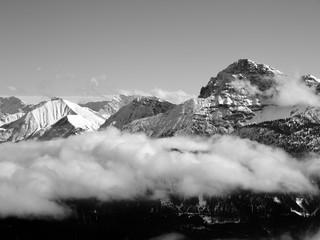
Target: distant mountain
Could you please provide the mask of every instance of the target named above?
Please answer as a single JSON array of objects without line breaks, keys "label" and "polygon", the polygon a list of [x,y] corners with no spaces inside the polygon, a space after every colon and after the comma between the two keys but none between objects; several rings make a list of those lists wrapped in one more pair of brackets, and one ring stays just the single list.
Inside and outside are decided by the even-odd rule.
[{"label": "distant mountain", "polygon": [[90,108],[90,109],[99,113],[106,118],[108,118],[113,114],[117,112],[120,108],[130,103],[134,99],[138,96],[132,95],[127,96],[125,95],[116,95],[115,97],[110,100],[95,102],[90,102],[82,104],[79,104],[80,106]]},{"label": "distant mountain", "polygon": [[[73,132],[91,131],[96,130],[104,123],[105,119],[99,114],[89,109],[81,107],[74,103],[58,98],[51,99],[52,100],[39,104],[33,109],[28,112],[22,117],[17,120],[5,125],[1,126],[0,131],[0,142],[10,141],[15,142],[27,139],[50,139],[56,137],[64,137],[69,135]],[[56,133],[52,135],[48,133]]]},{"label": "distant mountain", "polygon": [[120,129],[125,125],[137,119],[145,118],[156,115],[160,113],[164,113],[176,105],[156,97],[138,97],[133,99],[131,103],[120,108],[119,111],[114,114],[109,118],[106,121],[101,127],[101,129],[105,128],[111,125]]},{"label": "distant mountain", "polygon": [[32,107],[32,105],[29,105],[24,102],[18,98],[13,96],[11,97],[0,97],[0,126],[6,124],[7,124],[18,119],[23,116],[25,112],[29,111]]}]

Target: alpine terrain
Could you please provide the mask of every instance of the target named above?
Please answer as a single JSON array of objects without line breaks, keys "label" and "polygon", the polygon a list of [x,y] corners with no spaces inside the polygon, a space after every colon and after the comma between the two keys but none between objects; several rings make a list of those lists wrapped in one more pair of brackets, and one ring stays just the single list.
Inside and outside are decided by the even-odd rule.
[{"label": "alpine terrain", "polygon": [[35,139],[48,140],[57,137],[64,137],[84,131],[93,131],[98,129],[105,120],[101,115],[87,108],[83,108],[76,104],[59,98],[54,98],[49,101],[40,103],[33,109],[27,112],[21,117],[15,121],[2,125],[0,129],[0,142],[4,142],[8,141],[15,142],[28,139]]},{"label": "alpine terrain", "polygon": [[[293,156],[300,161],[304,161],[303,157],[311,153],[316,154],[320,152],[320,106],[317,95],[320,90],[320,79],[310,75],[305,75],[295,81],[275,68],[246,59],[241,59],[228,66],[209,81],[207,85],[201,88],[198,98],[188,100],[181,104],[176,105],[159,98],[153,97],[120,95],[109,101],[87,103],[80,105],[58,98],[32,106],[27,105],[15,98],[0,98],[1,115],[0,142],[16,142],[29,139],[48,140],[61,137],[66,137],[88,131],[103,131],[111,125],[125,132],[136,133],[141,132],[152,138],[161,138],[179,135],[187,135],[208,137],[227,134],[251,140],[254,147],[254,141],[285,150],[287,156]],[[101,234],[115,234],[124,240],[128,235],[137,239],[143,235],[146,240],[151,232],[168,232],[185,230],[190,232],[213,233],[215,237],[242,237],[271,236],[297,228],[310,230],[307,226],[320,226],[320,194],[289,192],[256,192],[240,187],[237,191],[227,192],[218,196],[201,195],[190,198],[179,196],[173,188],[161,198],[152,198],[153,191],[144,193],[147,197],[136,196],[133,200],[112,200],[104,202],[94,199],[65,199],[60,202],[73,210],[71,216],[64,221],[54,220],[53,229],[50,221],[39,221],[40,228],[34,226],[33,231],[53,232],[53,238],[61,236],[57,233],[67,225],[67,237],[80,236],[83,229],[90,229],[90,234],[82,237],[87,238]],[[300,102],[295,99],[284,101],[284,88],[288,84],[310,94],[314,98],[313,102]],[[25,231],[30,232],[25,222],[14,219],[8,219],[0,223],[8,233],[14,227],[17,232]],[[169,148],[163,153],[172,156],[197,157],[206,153],[199,151],[192,152],[179,148]],[[313,183],[319,187],[319,179],[312,179]],[[97,156],[105,151],[99,146]],[[117,163],[106,166],[116,169]],[[140,155],[150,155],[147,150]],[[248,171],[254,171],[248,167]]]},{"label": "alpine terrain", "polygon": [[[278,105],[277,100],[282,84],[292,80],[282,72],[264,64],[259,64],[247,59],[240,59],[218,73],[216,77],[212,77],[207,85],[201,88],[199,97],[185,102],[170,109],[166,112],[145,118],[134,120],[121,128],[131,132],[143,132],[152,137],[165,137],[180,134],[192,134],[209,136],[215,134],[232,134],[251,139],[268,145],[280,147],[293,154],[299,154],[310,151],[318,152],[320,110],[319,106],[311,106],[306,104],[284,105]],[[320,80],[311,75],[306,75],[299,79],[299,84],[313,92],[317,93],[320,88]]]}]

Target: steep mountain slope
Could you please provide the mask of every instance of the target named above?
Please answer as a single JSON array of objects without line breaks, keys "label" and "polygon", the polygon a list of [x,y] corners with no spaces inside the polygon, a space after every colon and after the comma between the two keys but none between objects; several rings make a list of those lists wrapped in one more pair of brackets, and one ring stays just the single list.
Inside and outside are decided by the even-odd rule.
[{"label": "steep mountain slope", "polygon": [[103,116],[107,119],[108,118],[113,114],[117,112],[120,108],[130,103],[133,99],[137,97],[138,96],[130,96],[122,95],[118,95],[116,96],[110,100],[103,101],[99,102],[90,102],[82,104],[79,104],[80,106],[89,108],[92,110],[97,112]]},{"label": "steep mountain slope", "polygon": [[101,129],[105,128],[111,125],[120,129],[125,125],[133,121],[134,120],[143,118],[156,115],[167,111],[175,105],[163,100],[156,97],[136,97],[132,102],[127,105],[122,107],[119,111],[114,114],[109,118],[106,121],[101,127]]},{"label": "steep mountain slope", "polygon": [[[95,112],[86,108],[81,107],[78,105],[62,99],[56,98],[44,103],[40,104],[34,109],[28,112],[21,118],[9,124],[3,125],[0,130],[0,142],[9,141],[14,142],[31,138],[36,139],[45,134],[48,130],[52,129],[52,125],[61,119],[67,116],[73,115],[77,116],[77,119],[67,117],[68,122],[72,127],[77,128],[81,128],[83,131],[88,130],[97,130],[100,126],[105,120],[102,116]],[[46,134],[48,140],[49,136],[50,135]],[[70,129],[71,132],[74,129]]]},{"label": "steep mountain slope", "polygon": [[223,95],[228,96],[235,99],[239,98],[254,99],[258,99],[264,103],[263,92],[270,89],[275,87],[277,79],[285,76],[282,72],[264,64],[258,64],[250,60],[246,59],[241,59],[229,65],[226,69],[218,73],[216,77],[212,77],[207,85],[207,86],[201,88],[199,97],[204,98],[208,97],[212,95]]},{"label": "steep mountain slope", "polygon": [[262,121],[244,126],[236,130],[234,134],[244,138],[246,138],[268,145],[279,147],[294,155],[297,155],[310,152],[320,152],[320,108],[312,107],[306,107],[304,111],[292,112],[290,117],[267,121]]},{"label": "steep mountain slope", "polygon": [[213,96],[204,99],[199,98],[189,100],[165,112],[152,117],[136,120],[123,127],[123,129],[133,132],[144,132],[148,135],[154,137],[160,137],[171,136],[179,134],[190,134],[211,135],[217,133],[231,133],[235,124],[239,123],[239,124],[247,118],[253,115],[252,110],[247,106],[231,106],[226,109],[225,105],[229,106],[229,99],[223,99],[219,97],[217,98]]}]

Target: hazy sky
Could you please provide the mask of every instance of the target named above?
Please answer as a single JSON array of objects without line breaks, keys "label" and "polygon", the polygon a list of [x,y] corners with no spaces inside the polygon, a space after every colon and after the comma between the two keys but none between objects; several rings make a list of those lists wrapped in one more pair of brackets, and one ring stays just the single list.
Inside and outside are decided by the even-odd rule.
[{"label": "hazy sky", "polygon": [[200,88],[208,82],[210,78],[239,58],[248,58],[260,63],[266,63],[290,75],[310,73],[320,78],[320,0],[314,0],[175,0],[18,0],[0,0],[0,95],[81,95],[112,94],[121,89],[133,89],[149,92],[156,88],[172,91],[182,90],[190,94],[198,95]]}]

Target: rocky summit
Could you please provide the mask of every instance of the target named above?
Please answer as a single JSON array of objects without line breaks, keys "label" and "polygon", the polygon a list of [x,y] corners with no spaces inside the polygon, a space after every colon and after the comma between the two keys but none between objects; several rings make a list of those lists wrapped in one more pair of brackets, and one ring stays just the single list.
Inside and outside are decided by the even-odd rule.
[{"label": "rocky summit", "polygon": [[136,97],[132,102],[126,105],[119,109],[119,111],[114,114],[109,118],[106,121],[99,129],[103,129],[111,125],[120,129],[125,125],[135,120],[157,115],[158,114],[163,113],[167,111],[171,108],[175,106],[175,105],[169,102],[156,97]]},{"label": "rocky summit", "polygon": [[212,95],[222,95],[234,97],[232,94],[236,93],[239,95],[249,98],[253,97],[273,87],[276,83],[276,78],[278,77],[285,76],[282,72],[264,64],[258,64],[250,60],[246,59],[240,59],[230,65],[225,69],[218,73],[216,77],[212,77],[207,85],[207,86],[201,88],[199,97],[204,98],[208,97]]}]

